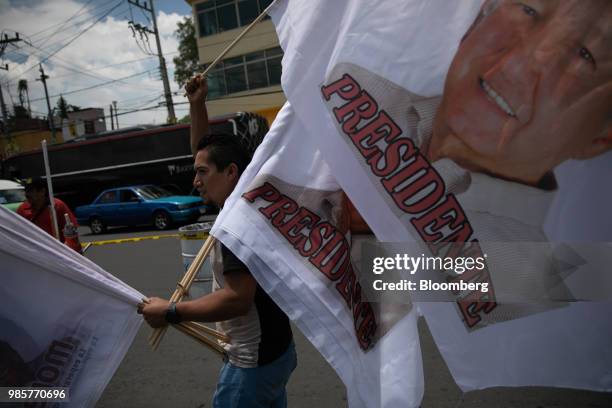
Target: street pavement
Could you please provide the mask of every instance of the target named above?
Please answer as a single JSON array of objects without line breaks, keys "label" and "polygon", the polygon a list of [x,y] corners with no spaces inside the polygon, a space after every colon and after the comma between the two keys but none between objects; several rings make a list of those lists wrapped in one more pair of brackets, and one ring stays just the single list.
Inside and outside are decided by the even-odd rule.
[{"label": "street pavement", "polygon": [[[147,341],[151,328],[143,324],[125,358],[104,392],[96,407],[113,407],[184,407],[193,408],[210,407],[218,373],[222,363],[218,355],[175,330],[168,330],[157,351],[152,351]],[[422,320],[419,325],[425,377],[425,394],[421,408],[524,408],[612,408],[612,394],[536,387],[498,388],[462,394],[454,382],[433,341],[425,324]],[[180,244],[178,237],[171,237],[91,246],[84,255],[147,296],[169,297],[183,271]],[[298,365],[287,386],[289,407],[306,408],[335,408],[347,406],[345,388],[333,370],[295,326],[293,330],[298,354]],[[82,242],[107,241],[136,237],[146,237],[178,234],[177,229],[160,232],[145,228],[117,228],[98,236],[90,235],[89,228],[79,227]]]}]

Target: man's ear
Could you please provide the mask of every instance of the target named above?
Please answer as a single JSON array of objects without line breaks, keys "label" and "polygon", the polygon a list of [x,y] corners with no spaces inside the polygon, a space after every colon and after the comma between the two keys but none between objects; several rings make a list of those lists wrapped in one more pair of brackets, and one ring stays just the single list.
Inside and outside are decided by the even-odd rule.
[{"label": "man's ear", "polygon": [[238,180],[240,176],[239,174],[239,170],[236,164],[234,163],[230,163],[227,168],[227,173],[231,180],[234,181],[234,180],[237,181]]},{"label": "man's ear", "polygon": [[589,145],[578,155],[574,158],[585,160],[583,159],[589,159],[600,155],[608,151],[612,150],[612,123],[601,135],[593,139]]}]

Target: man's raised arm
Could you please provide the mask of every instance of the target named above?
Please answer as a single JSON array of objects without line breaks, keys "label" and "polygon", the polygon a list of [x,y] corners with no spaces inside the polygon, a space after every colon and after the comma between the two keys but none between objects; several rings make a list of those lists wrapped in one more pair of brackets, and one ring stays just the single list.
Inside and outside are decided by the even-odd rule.
[{"label": "man's raised arm", "polygon": [[191,128],[190,129],[190,145],[192,154],[195,156],[197,152],[197,146],[201,138],[210,134],[207,109],[205,103],[208,91],[208,87],[206,78],[198,74],[190,79],[185,86],[185,88],[190,105]]}]

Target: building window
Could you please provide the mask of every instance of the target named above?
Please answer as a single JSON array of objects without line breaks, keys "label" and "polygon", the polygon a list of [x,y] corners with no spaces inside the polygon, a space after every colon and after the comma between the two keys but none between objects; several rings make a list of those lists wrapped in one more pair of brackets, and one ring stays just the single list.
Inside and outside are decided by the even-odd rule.
[{"label": "building window", "polygon": [[226,59],[221,62],[212,70],[208,73],[208,82],[209,90],[208,95],[210,99],[221,97],[228,94],[257,89],[280,84],[281,74],[281,62],[283,54],[280,47],[274,48]]},{"label": "building window", "polygon": [[[195,10],[197,14],[198,28],[199,36],[202,37],[215,34],[250,24],[273,0],[206,0],[195,5]],[[269,18],[269,15],[264,18]]]},{"label": "building window", "polygon": [[93,121],[85,120],[84,123],[84,133],[87,134],[94,134],[95,132],[95,128],[94,123]]},{"label": "building window", "polygon": [[117,195],[116,191],[109,191],[105,193],[97,200],[96,204],[109,204],[116,203],[117,199]]}]

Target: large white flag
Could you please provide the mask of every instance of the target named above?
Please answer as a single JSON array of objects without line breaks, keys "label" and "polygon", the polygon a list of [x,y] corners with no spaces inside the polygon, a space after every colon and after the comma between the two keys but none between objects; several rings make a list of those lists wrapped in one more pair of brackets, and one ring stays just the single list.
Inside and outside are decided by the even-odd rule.
[{"label": "large white flag", "polygon": [[397,305],[385,305],[367,302],[363,291],[356,277],[359,273],[357,260],[351,259],[349,239],[346,231],[343,193],[307,134],[307,130],[295,116],[290,105],[286,104],[280,112],[271,129],[219,216],[211,233],[218,238],[246,263],[257,280],[329,362],[347,386],[349,402],[352,407],[396,406],[417,407],[423,394],[423,379],[420,348],[416,328],[416,313],[408,302]]},{"label": "large white flag", "polygon": [[[462,37],[479,12],[481,1],[410,0],[377,2],[292,0],[279,3],[272,16],[284,51],[282,84],[288,101],[211,231],[245,262],[258,280],[334,367],[347,386],[351,406],[418,406],[422,392],[421,362],[415,324],[415,309],[424,313],[437,344],[457,383],[464,391],[494,386],[540,385],[612,390],[612,326],[609,319],[610,303],[604,292],[597,303],[569,303],[579,297],[566,279],[587,264],[592,269],[602,268],[601,256],[610,246],[601,246],[585,260],[574,250],[559,250],[548,243],[541,227],[553,194],[466,170],[447,158],[430,164],[418,148],[427,141],[448,67]],[[361,255],[351,249],[344,225],[341,189],[346,192],[381,242],[405,242],[405,251],[417,257],[427,250],[439,256],[447,254],[488,257],[485,270],[467,272],[462,278],[491,285],[491,292],[453,294],[444,302],[428,302],[421,295],[416,303],[394,299],[388,303],[366,299],[363,275],[372,273],[355,260]],[[445,243],[457,241],[470,244],[459,248]]]},{"label": "large white flag", "polygon": [[89,407],[94,406],[122,360],[139,328],[143,319],[134,312],[142,295],[90,261],[59,242],[28,221],[4,208],[0,208],[0,278],[2,282],[0,289],[0,359],[4,365],[0,382],[2,386],[37,387],[64,387],[69,389],[69,407]]}]

